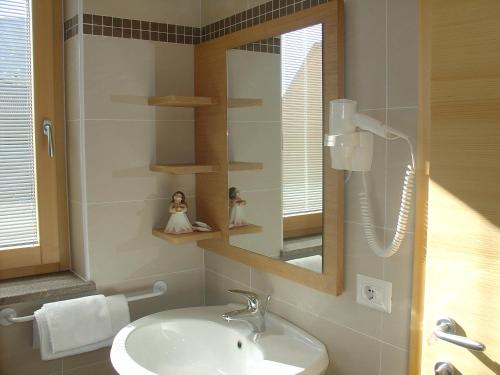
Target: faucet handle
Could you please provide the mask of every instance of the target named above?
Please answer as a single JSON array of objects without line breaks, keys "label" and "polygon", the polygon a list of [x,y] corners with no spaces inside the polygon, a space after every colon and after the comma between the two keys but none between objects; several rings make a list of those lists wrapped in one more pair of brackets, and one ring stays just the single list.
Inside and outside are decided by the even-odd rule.
[{"label": "faucet handle", "polygon": [[248,308],[255,309],[257,309],[259,304],[259,297],[256,293],[249,291],[234,289],[228,290],[228,292],[235,294],[240,295],[245,298],[246,298],[247,302]]}]

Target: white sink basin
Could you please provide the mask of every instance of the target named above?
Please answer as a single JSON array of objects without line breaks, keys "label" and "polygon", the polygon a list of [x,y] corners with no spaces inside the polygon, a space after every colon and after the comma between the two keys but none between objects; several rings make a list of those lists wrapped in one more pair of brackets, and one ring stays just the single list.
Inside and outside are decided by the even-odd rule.
[{"label": "white sink basin", "polygon": [[226,322],[220,317],[223,313],[242,307],[235,305],[188,308],[164,311],[141,318],[122,329],[115,337],[111,351],[111,362],[120,375],[160,374],[191,375],[254,375],[271,374],[275,375],[302,374],[320,375],[325,372],[329,362],[326,350],[322,343],[307,333],[275,315],[270,313],[266,315],[266,332],[254,335],[248,324],[241,322]]}]

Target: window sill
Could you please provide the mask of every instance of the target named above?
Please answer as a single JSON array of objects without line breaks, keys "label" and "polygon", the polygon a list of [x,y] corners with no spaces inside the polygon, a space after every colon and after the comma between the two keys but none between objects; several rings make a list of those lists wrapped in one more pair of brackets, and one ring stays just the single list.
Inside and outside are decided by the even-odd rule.
[{"label": "window sill", "polygon": [[18,303],[62,296],[66,295],[83,293],[95,291],[96,287],[94,281],[87,281],[83,280],[70,271],[61,272],[35,276],[10,279],[0,281],[0,306],[14,304]]}]

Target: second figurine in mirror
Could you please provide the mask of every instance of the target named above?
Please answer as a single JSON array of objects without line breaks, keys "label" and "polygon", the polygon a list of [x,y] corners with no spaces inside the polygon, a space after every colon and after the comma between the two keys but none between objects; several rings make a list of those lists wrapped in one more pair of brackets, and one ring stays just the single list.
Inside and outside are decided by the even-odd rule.
[{"label": "second figurine in mirror", "polygon": [[245,219],[245,207],[247,202],[241,198],[239,190],[235,187],[231,187],[229,190],[229,200],[230,216],[229,227],[231,228],[248,224]]}]

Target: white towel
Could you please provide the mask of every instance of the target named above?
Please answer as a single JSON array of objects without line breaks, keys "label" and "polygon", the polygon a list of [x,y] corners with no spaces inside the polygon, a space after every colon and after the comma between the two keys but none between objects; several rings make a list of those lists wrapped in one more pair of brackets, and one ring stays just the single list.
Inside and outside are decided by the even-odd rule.
[{"label": "white towel", "polygon": [[105,296],[101,295],[94,295],[85,297],[44,304],[42,310],[45,316],[53,354],[73,349],[102,341],[112,336],[112,328],[110,315]]},{"label": "white towel", "polygon": [[[60,347],[61,345],[54,345],[52,338],[57,336],[51,334],[46,313],[46,306],[50,304],[45,305],[39,310],[35,311],[34,334],[34,348],[40,347],[41,356],[42,360],[49,360],[73,355],[91,351],[111,345],[116,333],[130,322],[128,304],[125,296],[121,295],[105,297],[106,309],[108,311],[111,328],[106,337],[102,338],[104,335],[96,335],[93,341],[90,341],[90,335],[85,335],[86,339],[78,338],[72,332],[70,326],[67,327],[66,335],[69,336],[68,342],[73,342],[67,346],[72,348],[58,352],[54,351],[54,347]],[[81,327],[88,329],[96,326],[94,317],[89,317],[78,322]],[[74,342],[79,342],[81,346],[74,346]]]}]

